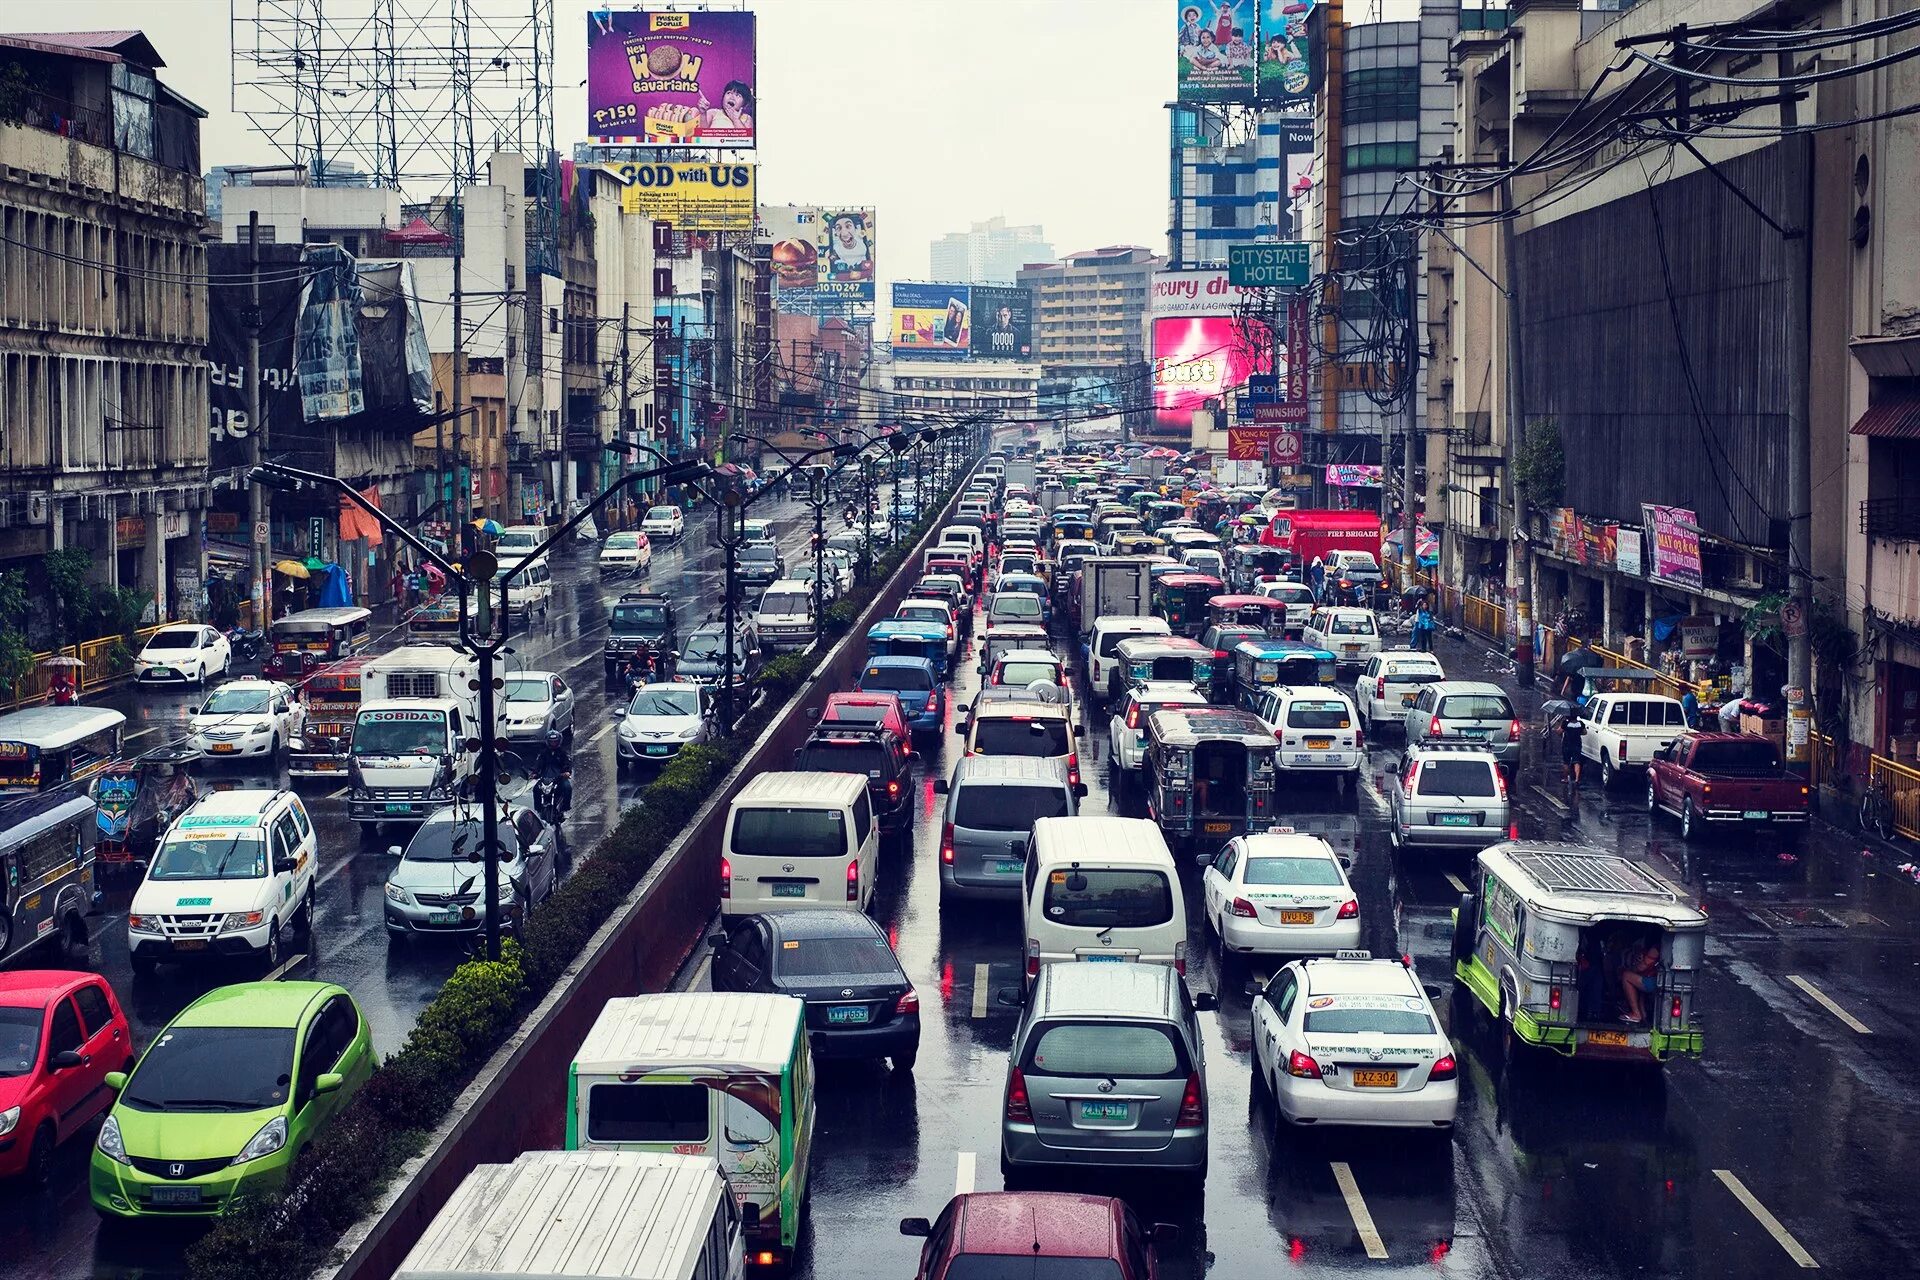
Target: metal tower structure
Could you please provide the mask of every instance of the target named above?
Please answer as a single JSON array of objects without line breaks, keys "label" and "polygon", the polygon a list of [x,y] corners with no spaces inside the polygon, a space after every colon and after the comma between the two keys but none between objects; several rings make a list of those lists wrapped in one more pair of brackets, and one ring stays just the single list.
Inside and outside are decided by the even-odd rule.
[{"label": "metal tower structure", "polygon": [[557,163],[554,156],[554,0],[230,0],[231,104],[289,162],[303,166],[316,186],[358,181],[402,191],[411,203],[424,203],[484,178],[484,157],[495,150],[518,153],[529,170],[529,250],[545,269],[557,268]]}]

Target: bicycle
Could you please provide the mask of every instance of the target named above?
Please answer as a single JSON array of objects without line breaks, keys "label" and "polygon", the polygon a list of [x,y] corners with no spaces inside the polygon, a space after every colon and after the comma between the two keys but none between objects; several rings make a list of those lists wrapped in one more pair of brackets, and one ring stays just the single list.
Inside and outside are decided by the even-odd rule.
[{"label": "bicycle", "polygon": [[1862,797],[1859,812],[1859,822],[1862,830],[1871,831],[1882,839],[1891,839],[1894,833],[1894,815],[1890,791],[1883,774],[1871,778]]}]

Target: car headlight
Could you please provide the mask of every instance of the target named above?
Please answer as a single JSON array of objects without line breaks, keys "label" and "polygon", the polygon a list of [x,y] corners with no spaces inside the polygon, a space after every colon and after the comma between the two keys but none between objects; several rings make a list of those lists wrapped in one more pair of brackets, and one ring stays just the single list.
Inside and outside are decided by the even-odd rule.
[{"label": "car headlight", "polygon": [[404,888],[396,884],[390,882],[385,885],[385,894],[388,899],[399,905],[412,905],[413,901],[411,894]]},{"label": "car headlight", "polygon": [[102,1125],[96,1141],[97,1149],[119,1163],[131,1165],[131,1161],[126,1151],[120,1130],[115,1117],[109,1115]]},{"label": "car headlight", "polygon": [[260,925],[265,918],[265,911],[228,912],[223,918],[220,928],[221,932],[251,928]]},{"label": "car headlight", "polygon": [[638,728],[628,721],[622,720],[617,731],[620,737],[628,739],[637,739],[639,732]]},{"label": "car headlight", "polygon": [[250,731],[250,736],[255,736],[267,734],[272,727],[268,724],[263,722],[255,725]]},{"label": "car headlight", "polygon": [[157,917],[135,914],[130,914],[127,918],[127,924],[130,931],[145,933],[161,933],[160,925]]},{"label": "car headlight", "polygon": [[16,1126],[20,1117],[22,1108],[18,1105],[0,1112],[0,1136],[4,1136],[12,1131]]},{"label": "car headlight", "polygon": [[282,1149],[287,1142],[287,1122],[284,1116],[276,1116],[265,1124],[248,1142],[229,1164],[237,1165],[269,1155]]},{"label": "car headlight", "polygon": [[701,726],[697,723],[687,726],[682,729],[678,735],[681,740],[685,741],[690,740],[698,734]]}]

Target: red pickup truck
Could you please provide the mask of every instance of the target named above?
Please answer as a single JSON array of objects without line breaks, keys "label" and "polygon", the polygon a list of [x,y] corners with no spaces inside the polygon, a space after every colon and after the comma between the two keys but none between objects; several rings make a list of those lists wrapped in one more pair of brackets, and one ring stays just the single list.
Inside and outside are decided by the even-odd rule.
[{"label": "red pickup truck", "polygon": [[1649,813],[1664,810],[1679,817],[1682,837],[1691,840],[1706,824],[1768,824],[1804,826],[1809,815],[1809,788],[1799,777],[1784,770],[1777,747],[1770,740],[1748,735],[1689,732],[1678,737],[1671,746],[1654,754],[1647,771]]}]

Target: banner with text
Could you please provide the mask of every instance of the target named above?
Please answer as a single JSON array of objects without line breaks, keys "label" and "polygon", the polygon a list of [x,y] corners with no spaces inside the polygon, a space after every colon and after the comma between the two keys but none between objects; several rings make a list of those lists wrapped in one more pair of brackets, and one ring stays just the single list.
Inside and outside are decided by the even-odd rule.
[{"label": "banner with text", "polygon": [[588,13],[587,86],[587,134],[604,139],[635,139],[648,144],[677,147],[750,148],[756,144],[755,15],[750,12],[612,11],[601,9]]},{"label": "banner with text", "polygon": [[961,284],[895,283],[892,287],[892,323],[891,348],[895,358],[958,360],[970,356],[972,345],[972,310],[970,286]]},{"label": "banner with text", "polygon": [[622,183],[622,212],[672,224],[676,230],[752,231],[755,217],[755,164],[723,164],[696,162],[612,163],[600,166]]},{"label": "banner with text", "polygon": [[1282,104],[1308,101],[1312,96],[1313,80],[1309,57],[1308,21],[1313,9],[1313,0],[1253,0],[1259,8],[1256,96],[1264,104]]},{"label": "banner with text", "polygon": [[1244,101],[1253,99],[1256,85],[1255,53],[1257,36],[1252,8],[1255,0],[1183,0],[1174,7],[1178,18],[1177,55],[1177,98],[1181,101]]},{"label": "banner with text", "polygon": [[1032,356],[1031,321],[1031,290],[1023,287],[986,286],[976,285],[970,288],[973,317],[972,353],[975,358],[1025,360]]},{"label": "banner with text", "polygon": [[1676,585],[1697,590],[1704,587],[1696,513],[1690,509],[1642,504],[1643,520],[1652,540],[1650,576],[1668,581]]}]

